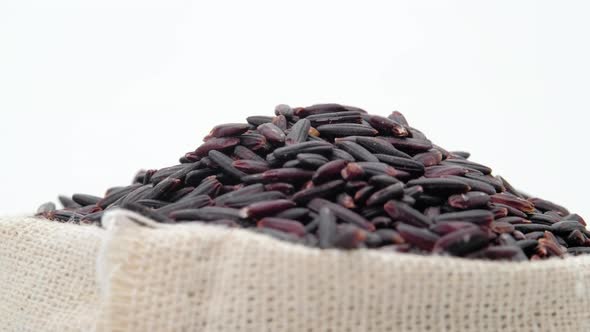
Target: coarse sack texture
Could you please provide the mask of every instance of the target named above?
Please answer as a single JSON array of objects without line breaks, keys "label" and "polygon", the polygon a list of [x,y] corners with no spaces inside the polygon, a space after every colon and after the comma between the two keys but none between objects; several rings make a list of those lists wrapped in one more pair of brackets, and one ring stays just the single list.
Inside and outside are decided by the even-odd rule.
[{"label": "coarse sack texture", "polygon": [[583,256],[518,263],[496,262],[362,250],[346,251],[313,249],[284,242],[256,233],[201,224],[161,225],[129,211],[112,211],[105,215],[103,222],[106,230],[91,226],[82,226],[29,218],[5,218],[0,222],[0,331],[561,331],[590,331],[590,256]]}]

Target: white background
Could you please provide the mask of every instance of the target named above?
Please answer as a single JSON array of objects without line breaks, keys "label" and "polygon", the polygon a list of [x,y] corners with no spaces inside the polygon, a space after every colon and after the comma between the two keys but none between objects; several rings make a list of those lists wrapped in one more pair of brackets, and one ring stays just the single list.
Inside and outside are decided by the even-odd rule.
[{"label": "white background", "polygon": [[292,1],[160,1],[133,0],[55,1],[1,1],[0,11],[0,214],[30,213],[39,204],[62,194],[78,192],[101,194],[108,186],[127,183],[138,168],[156,168],[175,164],[179,156],[197,147],[209,128],[218,123],[242,121],[249,114],[272,114],[275,104],[286,103],[297,107],[320,102],[337,102],[359,106],[383,116],[395,109],[402,111],[413,125],[425,132],[434,142],[447,148],[471,151],[473,160],[488,164],[518,187],[560,203],[589,217],[589,143],[590,7],[586,1]]}]

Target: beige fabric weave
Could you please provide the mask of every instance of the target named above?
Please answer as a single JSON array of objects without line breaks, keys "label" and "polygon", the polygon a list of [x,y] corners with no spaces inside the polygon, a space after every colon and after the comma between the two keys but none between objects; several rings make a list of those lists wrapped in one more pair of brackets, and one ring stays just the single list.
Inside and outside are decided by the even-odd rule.
[{"label": "beige fabric weave", "polygon": [[98,317],[99,300],[96,279],[96,257],[104,232],[96,227],[53,222],[32,218],[15,217],[0,219],[0,331],[36,332],[45,331],[94,331]]},{"label": "beige fabric weave", "polygon": [[530,263],[501,263],[387,253],[365,250],[345,252],[336,250],[322,251],[281,242],[262,235],[198,224],[156,228],[141,226],[131,218],[153,226],[149,221],[134,214],[116,213],[108,216],[104,221],[110,233],[102,263],[109,266],[103,273],[109,276],[110,293],[107,297],[108,314],[104,316],[105,328],[114,331],[443,331],[590,331],[590,256]]},{"label": "beige fabric weave", "polygon": [[408,255],[364,250],[346,252],[333,250],[323,251],[294,245],[242,230],[196,224],[167,226],[156,224],[130,212],[112,211],[103,220],[107,230],[28,219],[0,221],[0,331],[92,331],[93,327],[100,331],[457,331],[590,331],[590,256],[530,263],[503,263]]}]

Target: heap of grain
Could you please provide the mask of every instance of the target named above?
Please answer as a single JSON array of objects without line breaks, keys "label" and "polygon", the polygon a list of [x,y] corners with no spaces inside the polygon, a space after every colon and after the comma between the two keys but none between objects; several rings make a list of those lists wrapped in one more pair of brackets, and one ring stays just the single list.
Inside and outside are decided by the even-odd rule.
[{"label": "heap of grain", "polygon": [[283,240],[321,248],[366,248],[423,254],[431,253],[481,259],[530,260],[590,252],[590,235],[582,218],[561,206],[543,199],[530,197],[512,187],[503,177],[493,175],[490,167],[468,160],[468,152],[448,151],[434,144],[420,131],[410,126],[402,114],[394,112],[387,117],[368,114],[359,108],[334,104],[321,104],[300,108],[278,105],[275,110],[276,116],[250,116],[245,123],[222,124],[213,128],[200,147],[180,158],[180,164],[157,170],[140,171],[131,185],[109,188],[103,197],[81,194],[59,198],[64,208],[58,211],[51,202],[41,206],[37,214],[49,219],[85,223],[98,223],[105,210],[116,208],[129,209],[163,223],[201,222],[230,227],[239,227],[267,234]]}]

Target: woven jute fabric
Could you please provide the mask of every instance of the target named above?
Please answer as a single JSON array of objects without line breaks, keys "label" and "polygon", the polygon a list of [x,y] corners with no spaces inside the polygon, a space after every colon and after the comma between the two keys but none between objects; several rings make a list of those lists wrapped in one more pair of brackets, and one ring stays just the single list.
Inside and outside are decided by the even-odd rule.
[{"label": "woven jute fabric", "polygon": [[[47,250],[42,257],[43,264],[36,262],[16,224],[12,236],[4,228],[13,222],[0,221],[0,276],[2,297],[12,297],[11,301],[0,303],[0,323],[10,331],[52,331],[73,321],[81,323],[69,329],[108,331],[517,331],[590,331],[590,257],[575,257],[538,262],[512,263],[477,261],[443,257],[427,257],[370,250],[345,251],[312,249],[283,242],[247,231],[200,224],[160,225],[130,212],[113,210],[102,220],[106,230],[80,227],[73,231],[69,225],[50,223],[48,228],[68,226],[66,231],[32,231],[42,222],[26,219],[26,233],[35,235],[27,241],[54,248],[61,246],[70,250]],[[54,278],[57,261],[61,262],[70,279],[64,281]],[[15,257],[7,240],[22,251],[20,258]],[[91,251],[83,263],[75,253]],[[61,289],[61,283],[77,283],[77,288]],[[85,241],[78,241],[89,233],[96,233]],[[47,316],[40,315],[38,308],[45,308]],[[92,263],[94,275],[85,270]]]}]

